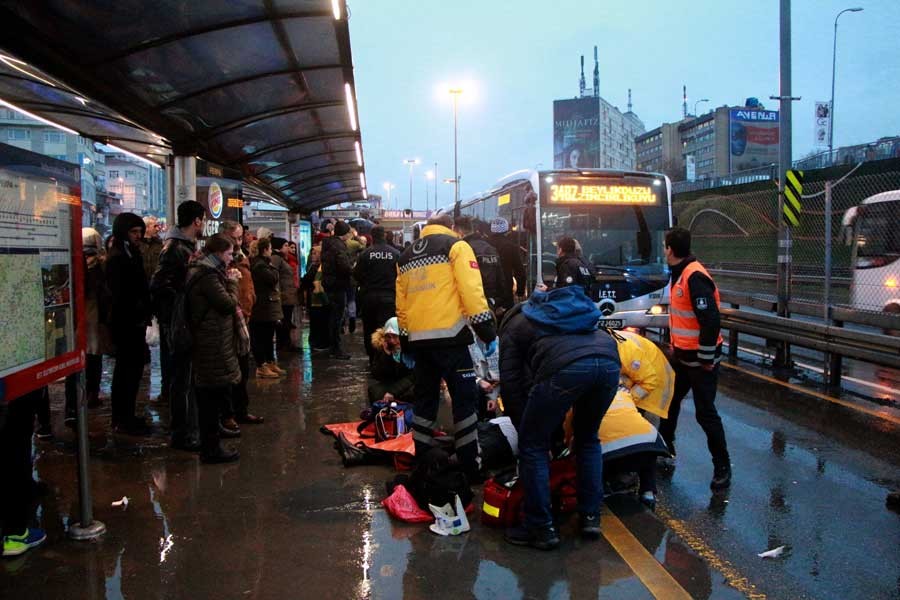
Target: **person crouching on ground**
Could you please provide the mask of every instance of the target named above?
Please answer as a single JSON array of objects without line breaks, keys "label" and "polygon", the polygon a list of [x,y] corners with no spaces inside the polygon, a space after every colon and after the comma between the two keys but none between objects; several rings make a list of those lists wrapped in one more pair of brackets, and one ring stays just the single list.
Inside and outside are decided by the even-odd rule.
[{"label": "person crouching on ground", "polygon": [[599,538],[602,495],[602,455],[597,433],[601,421],[615,394],[619,382],[620,362],[615,340],[604,330],[599,330],[597,324],[601,314],[579,284],[549,290],[537,289],[527,302],[517,305],[506,314],[500,332],[500,378],[503,384],[505,410],[519,429],[519,470],[524,488],[524,524],[507,530],[505,538],[509,543],[551,550],[559,544],[558,530],[552,518],[549,479],[549,453],[553,434],[562,425],[568,410],[574,407],[574,429],[578,482],[578,507],[583,538]]},{"label": "person crouching on ground", "polygon": [[368,385],[368,398],[370,405],[380,401],[389,402],[394,401],[408,403],[414,402],[414,388],[415,380],[413,370],[414,364],[408,355],[402,353],[399,335],[400,331],[397,317],[392,317],[385,322],[383,327],[374,331],[371,337],[373,351],[371,367],[371,374]]},{"label": "person crouching on ground", "polygon": [[233,259],[233,241],[223,234],[216,234],[209,239],[203,249],[203,256],[190,267],[188,273],[188,304],[193,342],[192,353],[201,442],[201,460],[206,463],[232,462],[240,458],[237,451],[223,448],[220,443],[219,418],[221,407],[230,403],[232,388],[241,378],[235,335],[238,303],[238,280],[241,273],[236,269],[226,269]]}]

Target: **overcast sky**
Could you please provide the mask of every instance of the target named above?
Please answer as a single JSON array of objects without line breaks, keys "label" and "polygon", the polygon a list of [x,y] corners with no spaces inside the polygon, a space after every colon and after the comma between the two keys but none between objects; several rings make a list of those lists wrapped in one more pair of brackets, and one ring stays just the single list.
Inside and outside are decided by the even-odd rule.
[{"label": "overcast sky", "polygon": [[[425,171],[438,163],[438,178],[452,177],[452,104],[441,83],[472,82],[459,107],[459,164],[463,199],[488,188],[503,175],[522,168],[552,168],[552,101],[578,95],[579,55],[585,54],[587,86],[591,86],[594,44],[599,46],[600,95],[625,111],[628,87],[633,90],[634,111],[649,129],[682,117],[682,83],[687,85],[690,112],[696,99],[710,98],[709,107],[741,104],[749,96],[756,96],[769,108],[779,108],[768,96],[779,94],[779,0],[744,2],[725,0],[695,0],[678,4],[656,0],[611,1],[607,0],[348,0],[360,120],[369,190],[382,194],[384,181],[395,183],[394,202],[408,207],[409,181],[405,158],[419,158],[424,162],[414,169],[414,207],[425,208]],[[793,94],[803,99],[794,103],[793,150],[796,159],[813,150],[813,101],[830,99],[833,19],[842,8],[863,6],[864,12],[843,14],[839,21],[835,110],[835,146],[867,142],[883,136],[900,135],[900,0],[793,0]],[[438,205],[445,205],[452,200],[452,185],[438,183]],[[434,183],[429,183],[429,203],[433,207]]]}]

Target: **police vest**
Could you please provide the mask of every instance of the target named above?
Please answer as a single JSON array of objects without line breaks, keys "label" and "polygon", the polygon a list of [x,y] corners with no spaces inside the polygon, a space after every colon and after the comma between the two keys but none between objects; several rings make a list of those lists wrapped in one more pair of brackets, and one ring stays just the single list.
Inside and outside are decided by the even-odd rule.
[{"label": "police vest", "polygon": [[[695,261],[687,265],[678,280],[672,283],[670,293],[670,330],[671,340],[674,347],[683,350],[699,350],[700,326],[695,314],[689,288],[689,279],[694,273],[699,272],[712,280],[702,263]],[[714,299],[717,310],[720,306],[720,296],[717,286],[714,292]],[[723,339],[720,333],[716,345],[722,344]]]},{"label": "police vest", "polygon": [[463,239],[472,247],[479,267],[484,293],[492,307],[495,307],[502,294],[503,273],[499,255],[496,249],[486,239],[475,236],[468,236]]}]

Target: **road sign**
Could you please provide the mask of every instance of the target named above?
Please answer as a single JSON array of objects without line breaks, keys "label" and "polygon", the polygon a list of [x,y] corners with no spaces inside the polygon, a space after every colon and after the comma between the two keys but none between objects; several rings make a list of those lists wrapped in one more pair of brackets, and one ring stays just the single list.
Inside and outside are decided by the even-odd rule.
[{"label": "road sign", "polygon": [[799,226],[799,219],[802,208],[803,175],[803,171],[792,169],[786,171],[784,190],[783,217],[787,225],[794,226]]}]

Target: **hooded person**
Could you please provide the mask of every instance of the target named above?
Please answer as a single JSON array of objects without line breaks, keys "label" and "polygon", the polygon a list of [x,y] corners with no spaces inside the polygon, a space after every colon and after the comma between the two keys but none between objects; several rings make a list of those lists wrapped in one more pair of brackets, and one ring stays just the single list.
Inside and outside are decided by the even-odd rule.
[{"label": "hooded person", "polygon": [[111,295],[111,305],[109,318],[116,358],[112,386],[112,424],[115,431],[130,434],[147,433],[147,422],[135,415],[136,399],[145,364],[149,358],[149,350],[145,342],[146,330],[152,316],[150,297],[140,246],[145,229],[144,221],[138,215],[125,212],[116,217],[113,226],[113,245],[106,264],[106,282]]},{"label": "hooded person", "polygon": [[413,369],[414,365],[409,355],[402,352],[400,344],[400,330],[397,317],[391,317],[385,322],[384,326],[375,330],[371,335],[372,359],[367,391],[370,404],[381,401],[389,402],[393,401],[409,403],[414,402],[414,389],[415,381]]},{"label": "hooded person", "polygon": [[600,533],[600,509],[602,502],[602,453],[597,434],[600,423],[616,392],[620,371],[620,362],[615,340],[605,331],[597,328],[601,313],[580,286],[567,286],[550,291],[536,290],[527,302],[517,305],[507,313],[500,330],[500,378],[503,383],[503,405],[519,430],[519,470],[524,489],[524,524],[506,531],[506,540],[513,544],[551,550],[559,544],[559,535],[552,518],[549,479],[549,453],[553,435],[562,424],[569,409],[574,408],[574,431],[578,478],[578,507],[583,538],[596,539]]}]

